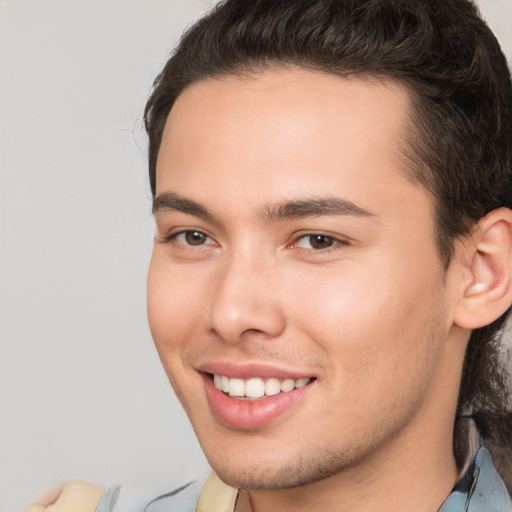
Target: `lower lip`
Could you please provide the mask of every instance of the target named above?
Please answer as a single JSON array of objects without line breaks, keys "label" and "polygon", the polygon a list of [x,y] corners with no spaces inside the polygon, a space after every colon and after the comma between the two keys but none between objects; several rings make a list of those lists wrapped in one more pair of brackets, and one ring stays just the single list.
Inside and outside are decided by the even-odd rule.
[{"label": "lower lip", "polygon": [[309,391],[315,381],[305,386],[298,388],[286,393],[280,393],[276,395],[255,400],[240,400],[229,396],[216,388],[210,375],[203,374],[203,378],[206,394],[211,410],[216,418],[222,423],[229,427],[242,430],[255,430],[266,426],[295,407],[305,396]]}]

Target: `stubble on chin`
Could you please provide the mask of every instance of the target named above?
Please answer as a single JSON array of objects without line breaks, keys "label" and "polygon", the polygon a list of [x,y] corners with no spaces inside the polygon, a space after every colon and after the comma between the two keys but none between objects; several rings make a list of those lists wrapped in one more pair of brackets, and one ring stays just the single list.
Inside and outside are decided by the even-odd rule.
[{"label": "stubble on chin", "polygon": [[360,447],[361,449],[354,449],[351,454],[348,450],[335,452],[329,449],[316,450],[316,454],[296,451],[292,461],[270,461],[262,465],[252,462],[248,459],[244,468],[233,467],[226,458],[218,464],[215,460],[212,465],[218,476],[227,484],[238,489],[246,491],[266,491],[292,489],[320,481],[341,473],[358,464],[361,457],[357,452],[366,452],[369,447]]}]

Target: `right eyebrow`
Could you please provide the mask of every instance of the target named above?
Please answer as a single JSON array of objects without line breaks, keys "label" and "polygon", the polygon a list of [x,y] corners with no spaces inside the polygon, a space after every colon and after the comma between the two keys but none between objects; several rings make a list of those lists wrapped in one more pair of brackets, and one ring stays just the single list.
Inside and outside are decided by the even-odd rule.
[{"label": "right eyebrow", "polygon": [[205,208],[205,207],[198,203],[173,192],[166,192],[159,194],[153,199],[152,210],[153,215],[157,215],[159,212],[166,211],[176,211],[195,216],[208,219],[212,219],[213,217],[212,213]]}]

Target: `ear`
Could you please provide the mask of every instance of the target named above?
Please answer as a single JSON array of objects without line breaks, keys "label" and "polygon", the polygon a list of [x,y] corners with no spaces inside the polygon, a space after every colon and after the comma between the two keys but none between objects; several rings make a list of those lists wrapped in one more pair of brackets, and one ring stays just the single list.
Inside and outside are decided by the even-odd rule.
[{"label": "ear", "polygon": [[455,324],[466,329],[474,329],[482,327],[491,323],[503,314],[512,305],[512,211],[506,208],[500,208],[489,213],[478,222],[475,230],[470,238],[462,244],[461,260],[465,261],[461,290],[454,318]]}]

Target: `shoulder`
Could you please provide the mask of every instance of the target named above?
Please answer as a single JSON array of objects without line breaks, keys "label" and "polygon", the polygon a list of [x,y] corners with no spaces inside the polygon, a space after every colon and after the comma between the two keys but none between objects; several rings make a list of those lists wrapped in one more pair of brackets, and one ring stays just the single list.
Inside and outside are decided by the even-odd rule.
[{"label": "shoulder", "polygon": [[155,493],[151,495],[149,490],[140,486],[127,486],[121,485],[108,488],[97,508],[95,512],[167,512],[171,511],[188,512],[194,512],[197,504],[198,499],[209,473],[209,471],[195,478],[183,481],[174,485],[170,485],[166,491]]}]

